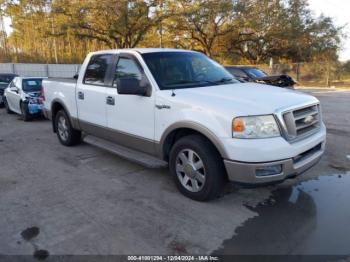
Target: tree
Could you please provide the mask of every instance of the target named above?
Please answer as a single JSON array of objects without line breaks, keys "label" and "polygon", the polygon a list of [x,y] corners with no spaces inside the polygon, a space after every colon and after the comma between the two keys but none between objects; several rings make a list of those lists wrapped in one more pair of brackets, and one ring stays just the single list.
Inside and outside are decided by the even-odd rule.
[{"label": "tree", "polygon": [[198,0],[194,1],[188,0],[182,0],[180,1],[175,1],[172,8],[179,10],[175,16],[173,16],[170,22],[169,30],[173,30],[182,43],[180,45],[186,48],[191,47],[202,51],[209,56],[213,55],[214,48],[219,38],[229,33],[232,29],[233,21],[234,19],[232,15],[233,3],[231,0],[223,0],[219,1],[209,0]]},{"label": "tree", "polygon": [[342,28],[336,27],[332,19],[323,16],[314,18],[308,7],[307,0],[146,0],[0,0],[1,16],[11,17],[13,33],[8,37],[0,26],[0,55],[7,53],[8,60],[26,62],[65,63],[81,63],[87,52],[111,48],[154,47],[160,46],[190,49],[203,52],[223,63],[247,63],[254,64],[267,63],[272,57],[275,61],[296,62],[305,62],[320,60],[327,62],[336,60],[342,37]]},{"label": "tree", "polygon": [[236,26],[237,30],[231,31],[229,35],[224,40],[228,52],[242,58],[250,63],[255,64],[266,62],[271,58],[280,56],[284,44],[287,37],[284,33],[286,18],[287,17],[283,2],[280,0],[248,0],[244,1],[237,1],[235,7],[234,11],[236,14]]},{"label": "tree", "polygon": [[151,11],[158,3],[157,1],[127,0],[92,1],[93,0],[81,1],[72,1],[62,0],[56,2],[54,5],[55,12],[64,14],[69,17],[68,22],[62,25],[62,29],[71,29],[75,35],[81,38],[95,39],[106,44],[111,48],[132,48],[138,45],[145,35],[152,27],[156,26],[160,18],[153,15]]}]

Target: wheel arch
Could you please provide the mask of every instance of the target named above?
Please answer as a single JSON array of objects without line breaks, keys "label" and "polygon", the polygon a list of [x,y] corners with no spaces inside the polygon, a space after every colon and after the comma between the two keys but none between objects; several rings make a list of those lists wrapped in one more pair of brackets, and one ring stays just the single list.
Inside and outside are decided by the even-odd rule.
[{"label": "wheel arch", "polygon": [[51,114],[52,124],[53,132],[55,133],[57,132],[55,124],[55,119],[57,114],[60,110],[64,110],[65,112],[68,116],[71,123],[74,128],[76,128],[76,126],[74,122],[71,117],[71,116],[64,103],[60,99],[56,99],[52,101],[51,108]]},{"label": "wheel arch", "polygon": [[199,124],[192,122],[183,122],[177,123],[172,125],[166,129],[161,139],[160,144],[160,155],[164,160],[168,161],[170,152],[172,147],[177,140],[185,136],[190,135],[197,134],[202,136],[208,140],[216,149],[222,158],[227,158],[227,154],[225,148],[221,142],[212,131],[205,127]]}]

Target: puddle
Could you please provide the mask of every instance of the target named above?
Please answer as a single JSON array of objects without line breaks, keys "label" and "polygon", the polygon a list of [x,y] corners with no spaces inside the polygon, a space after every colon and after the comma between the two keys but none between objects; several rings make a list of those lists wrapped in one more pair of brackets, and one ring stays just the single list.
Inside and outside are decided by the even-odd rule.
[{"label": "puddle", "polygon": [[315,180],[306,181],[292,187],[281,187],[273,192],[270,200],[255,207],[250,209],[259,214],[258,216],[248,220],[244,225],[236,230],[236,235],[231,239],[224,242],[222,248],[214,252],[214,255],[287,255],[322,255],[325,261],[330,261],[332,255],[338,259],[338,256],[350,256],[350,172],[347,172],[340,176],[336,175],[326,176],[322,176]]},{"label": "puddle", "polygon": [[40,229],[37,227],[31,227],[26,229],[21,232],[21,235],[24,240],[29,241],[38,236],[40,232]]},{"label": "puddle", "polygon": [[36,259],[40,260],[44,260],[49,257],[49,252],[46,250],[36,250],[33,255]]}]

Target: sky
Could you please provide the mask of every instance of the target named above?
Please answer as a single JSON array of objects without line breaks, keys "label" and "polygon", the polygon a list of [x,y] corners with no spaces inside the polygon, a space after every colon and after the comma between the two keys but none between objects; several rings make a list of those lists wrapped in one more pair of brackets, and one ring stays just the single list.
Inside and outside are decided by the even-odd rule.
[{"label": "sky", "polygon": [[[334,21],[337,26],[346,26],[344,30],[345,34],[349,35],[348,39],[344,39],[342,51],[338,54],[341,61],[345,61],[350,60],[350,13],[349,15],[350,7],[350,0],[308,0],[309,2],[310,8],[316,16],[323,14],[326,16],[333,17]],[[9,34],[11,32],[10,23],[12,22],[8,19],[5,19],[5,26]]]},{"label": "sky", "polygon": [[341,61],[345,61],[350,60],[350,13],[349,15],[350,7],[350,0],[309,0],[310,9],[317,15],[323,14],[326,16],[333,17],[334,21],[337,26],[342,26],[347,25],[344,30],[344,31],[349,37],[343,41],[343,49],[339,55]]}]

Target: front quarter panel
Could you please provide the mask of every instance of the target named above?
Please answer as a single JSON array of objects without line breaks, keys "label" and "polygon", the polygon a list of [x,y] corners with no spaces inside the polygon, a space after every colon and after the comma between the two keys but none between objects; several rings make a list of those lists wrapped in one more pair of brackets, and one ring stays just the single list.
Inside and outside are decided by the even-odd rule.
[{"label": "front quarter panel", "polygon": [[156,99],[155,124],[155,140],[160,142],[161,146],[168,134],[177,129],[182,128],[187,128],[195,130],[206,136],[217,148],[223,157],[228,157],[220,138],[228,138],[230,126],[226,124],[232,121],[224,115],[220,115],[215,111],[197,106],[187,101],[180,101],[172,96],[172,91],[158,91]]}]

